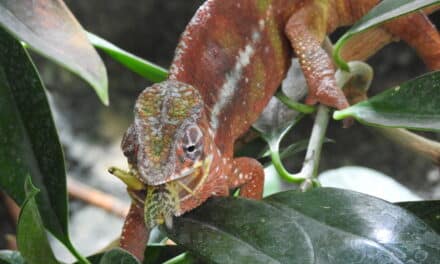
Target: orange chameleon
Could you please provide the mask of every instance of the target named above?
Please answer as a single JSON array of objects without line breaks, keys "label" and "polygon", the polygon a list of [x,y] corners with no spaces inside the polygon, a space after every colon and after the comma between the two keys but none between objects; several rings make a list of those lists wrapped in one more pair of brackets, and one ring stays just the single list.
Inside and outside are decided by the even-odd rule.
[{"label": "orange chameleon", "polygon": [[[335,84],[335,68],[331,59],[321,46],[325,36],[339,27],[352,24],[380,1],[373,0],[208,0],[199,9],[185,30],[178,45],[168,80],[145,89],[136,101],[134,122],[127,130],[122,143],[122,148],[130,166],[130,173],[114,169],[111,171],[126,182],[133,202],[125,223],[120,242],[121,246],[142,260],[151,227],[164,222],[171,226],[172,216],[178,216],[198,206],[211,196],[227,196],[232,188],[240,188],[240,195],[253,199],[261,199],[264,179],[263,167],[254,158],[233,158],[233,148],[235,140],[246,131],[258,117],[283,80],[293,55],[298,57],[309,87],[309,93],[306,102],[312,104],[317,102],[340,109],[349,106],[344,94]],[[391,41],[401,38],[415,49],[430,69],[440,69],[440,38],[437,30],[421,11],[395,20],[355,37],[350,43],[357,43],[344,52],[345,59],[364,60]]]}]

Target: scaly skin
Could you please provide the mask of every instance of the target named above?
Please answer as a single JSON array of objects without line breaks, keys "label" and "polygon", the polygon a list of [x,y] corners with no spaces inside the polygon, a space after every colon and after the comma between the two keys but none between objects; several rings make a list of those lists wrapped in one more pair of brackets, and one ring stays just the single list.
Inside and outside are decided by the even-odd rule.
[{"label": "scaly skin", "polygon": [[[128,189],[134,200],[121,237],[121,246],[142,260],[149,229],[156,224],[164,222],[171,226],[170,217],[177,216],[198,206],[211,196],[226,196],[231,188],[239,187],[242,196],[259,200],[262,195],[264,174],[262,166],[255,160],[248,158],[233,158],[233,147],[235,140],[250,128],[279,86],[288,68],[293,54],[298,57],[309,87],[308,103],[318,102],[340,109],[349,106],[346,98],[336,85],[334,77],[335,67],[321,45],[326,35],[339,27],[353,23],[380,1],[374,0],[208,0],[197,12],[181,37],[170,72],[169,80],[146,89],[140,96],[135,106],[135,121],[125,135],[122,147],[131,167],[131,173],[148,187],[142,190]],[[440,68],[440,38],[438,32],[423,13],[419,12],[393,21],[359,36],[355,45],[343,51],[344,59],[365,59],[389,42],[401,38],[414,47],[428,66],[433,69]]]}]

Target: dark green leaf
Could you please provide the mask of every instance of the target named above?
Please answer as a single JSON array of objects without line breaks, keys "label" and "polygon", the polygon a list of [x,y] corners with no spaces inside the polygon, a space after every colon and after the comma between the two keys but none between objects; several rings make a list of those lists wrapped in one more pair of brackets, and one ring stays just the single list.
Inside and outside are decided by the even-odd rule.
[{"label": "dark green leaf", "polygon": [[190,254],[186,252],[177,256],[162,263],[163,264],[201,264],[206,263],[200,261],[195,258]]},{"label": "dark green leaf", "polygon": [[175,218],[173,227],[167,231],[170,238],[210,263],[373,263],[436,263],[440,257],[440,236],[418,218],[397,206],[373,197],[351,191],[329,188],[318,188],[305,193],[290,191],[276,194],[261,201],[256,201],[230,197],[211,199],[200,207],[182,217]]},{"label": "dark green leaf", "polygon": [[139,263],[135,257],[124,250],[120,249],[121,248],[116,248],[105,253],[102,257],[99,263],[102,264],[139,264]]},{"label": "dark green leaf", "polygon": [[42,83],[28,55],[19,43],[8,34],[0,28],[0,140],[1,144],[0,153],[0,188],[6,191],[18,204],[22,204],[26,196],[23,188],[26,177],[31,176],[33,183],[42,191],[36,198],[38,206],[46,228],[65,243],[68,239],[67,222],[67,202],[64,161],[63,155]]},{"label": "dark green leaf", "polygon": [[25,264],[26,262],[18,251],[4,250],[0,250],[0,264]]},{"label": "dark green leaf", "polygon": [[182,247],[178,246],[156,245],[148,245],[145,251],[145,255],[144,259],[143,264],[159,264],[164,262],[169,259],[173,258],[185,252],[185,251]]},{"label": "dark green leaf", "polygon": [[81,26],[66,6],[62,0],[36,0],[30,1],[4,0],[0,0],[0,24],[19,39],[25,42],[34,50],[39,53],[76,74],[85,80],[93,87],[103,103],[108,104],[108,93],[107,89],[108,83],[106,69],[98,54],[90,44],[84,31]]},{"label": "dark green leaf", "polygon": [[336,63],[339,67],[345,70],[348,70],[348,66],[345,61],[344,62],[340,56],[340,51],[344,45],[351,37],[357,34],[373,27],[381,24],[392,19],[426,7],[440,3],[440,0],[384,0],[374,8],[349,29],[337,42],[334,49],[333,56]]},{"label": "dark green leaf", "polygon": [[412,213],[417,216],[428,224],[429,226],[440,234],[440,200],[435,200],[431,201],[427,201],[405,202],[401,202],[396,204],[404,208]]},{"label": "dark green leaf", "polygon": [[400,127],[423,130],[440,131],[440,71],[426,74],[410,81],[406,82],[401,85],[387,90],[365,101],[359,103],[343,110],[334,112],[333,118],[338,120],[352,116],[359,121],[368,125],[392,127]]},{"label": "dark green leaf", "polygon": [[89,41],[97,48],[101,49],[109,55],[114,59],[124,65],[128,68],[134,72],[147,79],[153,82],[159,82],[164,80],[168,77],[168,72],[163,68],[145,60],[122,49],[102,38],[89,32],[88,35]]},{"label": "dark green leaf", "polygon": [[36,263],[55,264],[59,263],[55,257],[48,242],[45,229],[41,217],[35,198],[39,191],[32,184],[30,178],[27,178],[25,185],[26,193],[26,199],[22,206],[17,228],[17,243],[19,250],[28,263]]},{"label": "dark green leaf", "polygon": [[[145,256],[143,264],[160,264],[183,253],[185,251],[182,247],[178,246],[158,245],[148,245],[145,251]],[[94,264],[100,264],[103,257],[106,253],[100,253],[95,255],[87,257],[90,262]],[[128,253],[123,252],[121,256],[126,256]],[[110,255],[121,255],[118,253],[114,253],[114,252]],[[130,257],[127,259],[131,259]],[[80,262],[75,262],[78,263]]]}]

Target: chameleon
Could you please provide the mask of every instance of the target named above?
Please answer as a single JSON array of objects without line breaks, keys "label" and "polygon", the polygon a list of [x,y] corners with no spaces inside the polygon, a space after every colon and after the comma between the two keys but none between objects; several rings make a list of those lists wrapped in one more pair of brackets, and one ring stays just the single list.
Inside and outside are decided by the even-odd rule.
[{"label": "chameleon", "polygon": [[[123,137],[122,148],[131,170],[127,173],[113,168],[112,172],[125,181],[133,201],[122,231],[120,246],[142,260],[150,229],[159,224],[172,225],[172,217],[180,215],[197,207],[212,196],[228,196],[231,189],[239,188],[241,196],[252,199],[261,199],[264,180],[263,166],[257,161],[246,157],[233,158],[234,142],[247,131],[276,91],[286,74],[293,56],[298,58],[309,88],[306,104],[320,103],[338,109],[347,108],[349,104],[341,89],[337,87],[334,76],[336,70],[330,57],[321,46],[327,35],[339,27],[353,24],[379,2],[379,0],[207,0],[197,11],[182,34],[171,65],[168,79],[145,89],[137,98],[134,109],[134,120]],[[364,60],[388,43],[400,39],[412,46],[430,69],[440,69],[440,38],[437,30],[424,13],[420,11],[394,20],[354,37],[342,54],[346,60]],[[433,12],[435,8],[429,8],[424,12]]]}]

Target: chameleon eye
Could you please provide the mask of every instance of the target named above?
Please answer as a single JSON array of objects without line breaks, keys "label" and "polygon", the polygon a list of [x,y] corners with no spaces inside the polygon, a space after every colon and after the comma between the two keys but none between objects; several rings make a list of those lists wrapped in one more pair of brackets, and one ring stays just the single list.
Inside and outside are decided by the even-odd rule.
[{"label": "chameleon eye", "polygon": [[187,128],[187,129],[183,139],[183,148],[186,157],[192,160],[196,160],[201,154],[203,147],[203,139],[202,141],[203,136],[201,131],[199,127],[197,126],[191,126]]},{"label": "chameleon eye", "polygon": [[195,145],[191,145],[187,147],[185,148],[187,149],[185,149],[187,153],[191,153],[195,151],[196,150],[196,146]]}]

